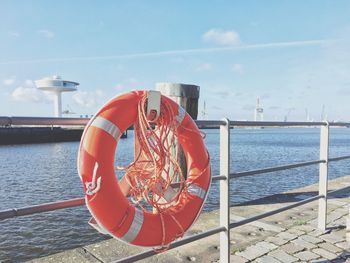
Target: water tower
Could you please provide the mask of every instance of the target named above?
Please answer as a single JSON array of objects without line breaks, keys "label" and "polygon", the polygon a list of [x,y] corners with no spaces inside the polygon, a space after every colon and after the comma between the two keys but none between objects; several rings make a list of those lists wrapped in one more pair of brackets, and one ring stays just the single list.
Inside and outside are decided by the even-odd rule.
[{"label": "water tower", "polygon": [[53,93],[54,95],[54,116],[56,117],[60,117],[62,116],[62,112],[61,93],[63,92],[76,91],[79,84],[79,83],[71,81],[64,80],[59,76],[54,76],[51,78],[46,78],[39,80],[35,81],[35,84],[38,89],[45,91],[49,91]]}]

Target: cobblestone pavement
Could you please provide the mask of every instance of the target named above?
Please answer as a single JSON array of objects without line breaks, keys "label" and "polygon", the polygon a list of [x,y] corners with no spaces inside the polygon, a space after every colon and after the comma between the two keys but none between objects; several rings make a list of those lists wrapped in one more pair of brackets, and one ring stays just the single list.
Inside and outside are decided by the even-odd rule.
[{"label": "cobblestone pavement", "polygon": [[[317,218],[309,218],[306,212],[317,210],[317,202],[291,210],[287,213],[290,219],[294,219],[294,224],[288,226],[278,233],[271,235],[263,240],[251,244],[243,249],[236,250],[231,257],[231,262],[264,262],[268,263],[281,262],[289,263],[294,262],[332,262],[336,263],[341,262],[350,262],[350,187],[344,191],[328,199],[328,206],[327,227],[326,231],[321,231],[317,229]],[[304,194],[295,197],[302,199],[309,197]],[[279,220],[283,220],[283,214],[276,217]],[[286,222],[278,224],[277,220],[277,225],[289,225]]]},{"label": "cobblestone pavement", "polygon": [[[317,218],[318,202],[316,201],[233,229],[230,231],[231,237],[231,262],[266,262],[270,263],[279,262],[346,262],[350,262],[350,229],[346,232],[346,220],[350,220],[349,212],[350,198],[350,176],[345,176],[329,182],[329,189],[333,190],[347,187],[346,189],[328,198],[328,205],[327,230],[322,232],[317,229]],[[37,263],[56,262],[76,263],[85,262],[109,262],[141,252],[146,249],[128,245],[116,239],[110,239],[105,241],[66,251],[45,257],[36,259],[32,261]],[[214,235],[143,260],[140,262],[164,262],[168,263],[177,262],[219,262],[219,235]],[[231,221],[238,221],[245,218],[285,206],[318,194],[318,185],[310,186],[256,200],[232,207],[230,211]],[[219,225],[219,211],[214,211],[209,213],[203,213],[193,227],[186,234],[191,235],[211,229]]]}]

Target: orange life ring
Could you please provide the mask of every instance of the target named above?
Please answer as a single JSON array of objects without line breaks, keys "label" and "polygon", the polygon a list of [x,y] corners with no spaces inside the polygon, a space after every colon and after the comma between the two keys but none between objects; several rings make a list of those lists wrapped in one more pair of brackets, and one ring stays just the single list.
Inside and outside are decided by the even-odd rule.
[{"label": "orange life ring", "polygon": [[209,156],[197,126],[190,116],[172,100],[164,96],[161,97],[162,103],[168,103],[176,114],[178,139],[184,151],[187,162],[187,177],[186,182],[187,190],[180,194],[177,203],[169,208],[161,217],[159,213],[154,213],[135,208],[124,195],[115,175],[114,166],[115,153],[118,141],[124,131],[134,123],[137,117],[137,104],[148,91],[133,91],[117,97],[106,103],[90,121],[85,128],[80,145],[78,157],[78,171],[84,186],[86,194],[86,205],[99,225],[111,235],[133,245],[154,247],[168,244],[184,233],[196,220],[202,208],[207,195],[211,180],[211,176]]}]

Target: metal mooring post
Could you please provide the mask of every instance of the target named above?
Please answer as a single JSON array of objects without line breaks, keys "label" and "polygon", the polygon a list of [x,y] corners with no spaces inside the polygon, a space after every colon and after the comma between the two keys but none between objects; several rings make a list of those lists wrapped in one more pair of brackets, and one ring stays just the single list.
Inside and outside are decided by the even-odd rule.
[{"label": "metal mooring post", "polygon": [[[188,84],[172,83],[156,83],[156,90],[161,92],[161,94],[171,98],[173,100],[178,104],[183,107],[190,116],[195,120],[197,119],[198,111],[198,101],[200,93],[200,87],[195,85]],[[182,148],[180,148],[179,161],[183,175],[186,177],[187,175],[187,169],[186,160]]]},{"label": "metal mooring post", "polygon": [[230,231],[229,227],[230,221],[230,121],[224,118],[225,124],[220,126],[220,175],[227,178],[224,180],[220,180],[220,225],[226,228],[225,232],[220,232],[220,263],[226,263],[230,262]]},{"label": "metal mooring post", "polygon": [[327,121],[326,125],[321,126],[320,131],[320,160],[324,160],[325,162],[319,164],[319,195],[323,195],[323,198],[319,198],[318,217],[318,228],[323,231],[327,230],[326,229],[327,217],[327,202],[328,180],[328,169],[329,147],[329,124]]}]

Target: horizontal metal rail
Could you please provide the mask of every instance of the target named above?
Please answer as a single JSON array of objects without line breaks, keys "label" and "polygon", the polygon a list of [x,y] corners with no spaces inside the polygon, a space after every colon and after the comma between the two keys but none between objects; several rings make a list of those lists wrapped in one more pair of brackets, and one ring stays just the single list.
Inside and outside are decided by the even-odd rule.
[{"label": "horizontal metal rail", "polygon": [[[53,202],[42,204],[30,206],[19,208],[14,208],[1,211],[0,212],[0,221],[6,219],[22,216],[30,215],[38,213],[46,212],[56,210],[74,207],[77,206],[81,206],[85,204],[85,199],[83,198],[77,198],[73,199]],[[223,180],[226,178],[223,176],[213,176],[211,181]],[[171,185],[174,187],[178,186],[178,182]]]},{"label": "horizontal metal rail", "polygon": [[303,126],[309,127],[318,126],[323,126],[327,125],[327,122],[288,122],[268,121],[230,121],[230,126],[233,127],[237,126],[252,127],[289,127],[294,126],[298,127]]},{"label": "horizontal metal rail", "polygon": [[[86,125],[91,118],[64,118],[42,117],[22,117],[0,116],[0,126],[19,125],[29,125],[33,126],[38,125],[62,125],[79,126]],[[230,127],[238,127],[236,126],[248,127],[298,127],[302,126],[307,127],[319,126],[323,126],[327,125],[327,122],[289,122],[267,121],[230,121]],[[225,125],[225,121],[221,120],[197,120],[196,123],[200,128],[218,128],[222,125]],[[346,122],[331,122],[328,126],[350,127],[350,123]]]},{"label": "horizontal metal rail", "polygon": [[[6,210],[0,211],[0,221],[6,219],[22,216],[45,212],[62,209],[69,208],[77,206],[81,206],[85,204],[85,198],[77,198],[73,199],[60,201],[42,204],[25,207],[19,208],[14,208]],[[236,178],[266,173],[295,168],[305,166],[316,164],[325,162],[322,160],[316,160],[312,161],[304,162],[288,165],[279,166],[254,170],[235,173],[230,174],[230,178]],[[329,161],[337,161],[350,158],[350,156],[342,156],[340,157],[330,158]],[[212,176],[212,181],[225,180],[225,176],[218,175],[216,176]],[[177,188],[177,182],[171,185]]]},{"label": "horizontal metal rail", "polygon": [[260,174],[267,173],[284,170],[296,168],[306,166],[322,163],[326,162],[323,160],[314,160],[316,161],[311,161],[298,163],[294,164],[279,166],[266,168],[248,171],[239,172],[230,174],[230,178],[237,178],[247,176],[255,175]]},{"label": "horizontal metal rail", "polygon": [[[224,227],[218,227],[207,231],[190,236],[176,241],[172,243],[171,244],[167,250],[170,250],[189,243],[205,238],[212,235],[217,234],[221,232],[226,230],[226,228]],[[156,251],[152,250],[147,250],[147,251],[124,258],[114,261],[111,262],[114,263],[128,263],[138,261],[154,255],[158,254]]]},{"label": "horizontal metal rail", "polygon": [[333,158],[329,158],[328,160],[329,162],[338,161],[346,159],[350,159],[350,155],[346,156],[342,156]]},{"label": "horizontal metal rail", "polygon": [[225,121],[221,120],[195,120],[196,123],[199,128],[206,128],[219,129],[221,125],[225,125]]},{"label": "horizontal metal rail", "polygon": [[346,122],[338,122],[340,123],[335,122],[331,122],[330,121],[329,126],[338,127],[346,127],[350,128],[350,123]]},{"label": "horizontal metal rail", "polygon": [[0,126],[21,125],[28,125],[32,126],[41,125],[60,125],[79,126],[83,126],[87,124],[89,120],[89,118],[63,118],[41,117],[6,117],[0,116]]},{"label": "horizontal metal rail", "polygon": [[249,218],[244,219],[236,222],[230,223],[230,229],[247,224],[257,220],[265,218],[285,211],[291,209],[305,204],[325,197],[322,195],[316,195],[318,196],[311,197],[295,203],[276,209],[263,213],[253,216]]},{"label": "horizontal metal rail", "polygon": [[16,208],[0,211],[0,220],[16,217],[30,215],[38,213],[46,212],[61,209],[74,207],[79,206],[81,206],[85,204],[85,199],[83,198],[76,198],[74,199],[54,202],[37,205],[29,206],[28,207]]}]

